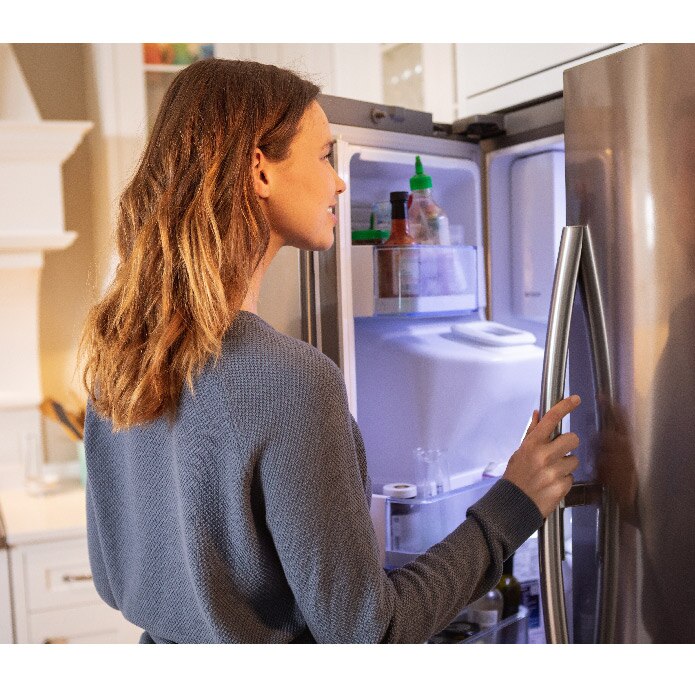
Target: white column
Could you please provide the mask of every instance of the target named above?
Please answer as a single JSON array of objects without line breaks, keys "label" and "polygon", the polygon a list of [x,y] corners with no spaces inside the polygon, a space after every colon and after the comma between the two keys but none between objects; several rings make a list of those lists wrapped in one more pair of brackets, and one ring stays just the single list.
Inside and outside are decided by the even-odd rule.
[{"label": "white column", "polygon": [[62,165],[73,152],[91,126],[91,122],[73,121],[42,121],[32,108],[33,100],[10,47],[0,44],[0,106],[0,263],[0,488],[20,487],[25,475],[27,445],[34,445],[34,464],[42,458],[39,406],[41,391],[38,336],[40,279],[44,252],[66,248],[76,239],[76,233],[64,231]]}]

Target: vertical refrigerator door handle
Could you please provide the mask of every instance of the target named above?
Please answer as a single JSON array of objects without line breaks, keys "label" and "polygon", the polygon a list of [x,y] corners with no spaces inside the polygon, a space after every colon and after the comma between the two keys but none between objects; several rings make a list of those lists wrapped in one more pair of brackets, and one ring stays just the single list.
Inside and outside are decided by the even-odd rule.
[{"label": "vertical refrigerator door handle", "polygon": [[[546,340],[539,413],[541,417],[563,397],[567,360],[567,354],[572,306],[577,283],[584,229],[580,226],[570,226],[563,229],[553,287]],[[569,639],[562,569],[561,565],[564,551],[562,532],[562,511],[559,507],[548,516],[539,532],[539,564],[546,636],[548,643],[568,643]],[[552,435],[552,440],[560,434],[561,427],[559,423]]]},{"label": "vertical refrigerator door handle", "polygon": [[[563,229],[553,289],[547,334],[542,382],[540,412],[541,417],[563,397],[572,306],[577,284],[581,284],[588,319],[597,392],[612,405],[614,398],[614,389],[603,305],[594,253],[589,228],[580,226],[570,226]],[[598,484],[575,484],[566,498],[564,503],[549,516],[539,531],[539,559],[547,641],[551,643],[568,643],[569,639],[562,569],[561,564],[564,552],[562,529],[562,508],[600,502],[600,551],[597,641],[605,643],[613,640],[616,601],[618,512],[612,494]],[[552,437],[560,434],[559,424]],[[585,498],[587,493],[594,493],[594,498]]]},{"label": "vertical refrigerator door handle", "polygon": [[[585,227],[580,264],[580,275],[579,282],[582,288],[590,334],[597,394],[611,407],[616,403],[604,309],[596,262],[590,230]],[[599,514],[599,572],[596,635],[595,641],[601,643],[612,643],[614,639],[617,599],[619,513],[616,501],[610,489],[603,487],[601,495]],[[599,414],[602,420],[603,407],[599,405]]]}]

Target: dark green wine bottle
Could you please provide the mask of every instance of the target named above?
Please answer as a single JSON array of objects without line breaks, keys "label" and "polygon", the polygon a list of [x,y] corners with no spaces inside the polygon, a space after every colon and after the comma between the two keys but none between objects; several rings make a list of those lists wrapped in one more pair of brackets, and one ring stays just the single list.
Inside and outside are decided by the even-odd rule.
[{"label": "dark green wine bottle", "polygon": [[503,606],[502,617],[503,619],[518,612],[521,599],[521,587],[519,581],[513,576],[513,554],[503,563],[503,574],[496,587],[501,592],[503,599]]}]

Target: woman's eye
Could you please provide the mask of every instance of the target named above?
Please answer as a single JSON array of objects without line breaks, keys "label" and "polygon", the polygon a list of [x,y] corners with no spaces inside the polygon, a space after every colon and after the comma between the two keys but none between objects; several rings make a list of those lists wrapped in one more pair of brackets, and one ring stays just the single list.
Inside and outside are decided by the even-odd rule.
[{"label": "woman's eye", "polygon": [[333,155],[333,150],[331,150],[322,158],[325,160],[329,160]]}]

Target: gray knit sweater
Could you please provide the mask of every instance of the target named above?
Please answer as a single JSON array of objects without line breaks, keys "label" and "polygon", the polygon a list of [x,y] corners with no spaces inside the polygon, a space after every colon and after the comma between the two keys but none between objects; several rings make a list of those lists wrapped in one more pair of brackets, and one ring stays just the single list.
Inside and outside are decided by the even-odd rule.
[{"label": "gray knit sweater", "polygon": [[102,598],[145,632],[146,641],[183,643],[380,642],[423,642],[447,625],[468,602],[494,586],[501,574],[502,563],[543,521],[535,504],[511,482],[502,479],[468,511],[468,519],[440,543],[403,568],[386,573],[380,566],[377,543],[369,512],[370,488],[362,438],[349,411],[342,374],[333,362],[310,345],[280,334],[254,314],[240,311],[225,337],[220,361],[209,364],[196,381],[194,393],[184,389],[175,423],[164,419],[114,434],[110,423],[88,408],[85,437],[88,470],[87,503],[89,554],[95,585]]}]

